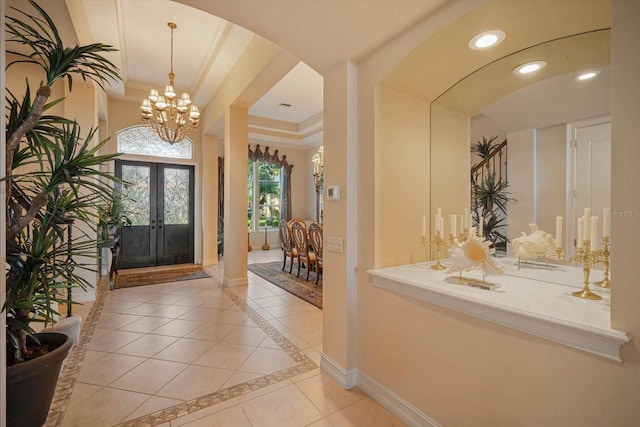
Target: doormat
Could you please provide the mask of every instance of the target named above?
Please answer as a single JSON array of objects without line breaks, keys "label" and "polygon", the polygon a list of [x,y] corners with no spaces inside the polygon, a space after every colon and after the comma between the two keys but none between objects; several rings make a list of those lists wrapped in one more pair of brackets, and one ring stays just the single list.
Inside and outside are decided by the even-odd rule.
[{"label": "doormat", "polygon": [[[299,278],[294,274],[281,270],[282,264],[281,260],[274,262],[249,264],[247,269],[275,285],[304,300],[321,309],[323,304],[322,287],[315,285],[315,273],[311,272],[308,282],[302,276],[307,274],[303,269]],[[295,265],[293,271],[297,271]]]},{"label": "doormat", "polygon": [[115,281],[115,289],[156,284],[161,283],[183,281],[210,277],[205,271],[204,272],[199,264],[192,267],[184,267],[173,269],[148,270],[137,272],[124,270],[120,270]]}]

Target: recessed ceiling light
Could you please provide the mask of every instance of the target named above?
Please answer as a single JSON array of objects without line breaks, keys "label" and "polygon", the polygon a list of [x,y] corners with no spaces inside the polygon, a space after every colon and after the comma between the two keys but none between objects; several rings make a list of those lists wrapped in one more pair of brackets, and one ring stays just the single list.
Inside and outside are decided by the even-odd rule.
[{"label": "recessed ceiling light", "polygon": [[499,30],[489,30],[491,31],[486,31],[475,36],[469,41],[468,45],[470,49],[475,50],[482,50],[490,48],[495,46],[500,43],[505,39],[506,35],[503,31]]},{"label": "recessed ceiling light", "polygon": [[588,71],[590,72],[585,72],[579,75],[575,78],[575,80],[582,81],[591,79],[597,76],[598,72],[594,71]]},{"label": "recessed ceiling light", "polygon": [[532,73],[541,69],[546,65],[546,61],[533,61],[517,66],[513,71],[513,73],[519,75]]}]

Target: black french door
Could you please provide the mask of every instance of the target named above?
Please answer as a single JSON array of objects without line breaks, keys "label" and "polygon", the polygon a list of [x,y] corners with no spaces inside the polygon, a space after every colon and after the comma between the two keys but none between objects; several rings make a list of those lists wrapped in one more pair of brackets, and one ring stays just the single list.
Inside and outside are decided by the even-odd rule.
[{"label": "black french door", "polygon": [[132,225],[121,229],[121,245],[118,268],[128,268],[187,263],[194,263],[194,166],[130,161],[118,160],[116,164],[116,176],[124,181],[122,192],[126,215],[131,219]]}]

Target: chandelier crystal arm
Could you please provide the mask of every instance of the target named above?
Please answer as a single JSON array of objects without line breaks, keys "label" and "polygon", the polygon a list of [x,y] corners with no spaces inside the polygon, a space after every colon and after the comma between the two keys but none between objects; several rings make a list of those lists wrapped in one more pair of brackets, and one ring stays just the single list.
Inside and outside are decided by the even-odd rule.
[{"label": "chandelier crystal arm", "polygon": [[180,142],[199,125],[200,114],[197,106],[191,104],[190,95],[185,91],[179,99],[175,90],[175,75],[173,71],[173,58],[174,54],[173,45],[173,32],[178,26],[174,23],[170,22],[166,25],[171,29],[170,48],[170,63],[169,84],[165,88],[164,94],[160,96],[158,90],[152,89],[148,98],[144,99],[141,105],[141,114],[143,123],[148,124],[158,135],[162,139],[172,144]]}]

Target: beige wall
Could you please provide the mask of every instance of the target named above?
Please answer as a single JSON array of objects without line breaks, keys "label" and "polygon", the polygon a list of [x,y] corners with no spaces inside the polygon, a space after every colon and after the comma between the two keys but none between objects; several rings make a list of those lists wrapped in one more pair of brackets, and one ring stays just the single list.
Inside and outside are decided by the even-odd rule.
[{"label": "beige wall", "polygon": [[441,209],[444,220],[444,230],[448,236],[450,229],[450,214],[457,214],[457,232],[461,232],[460,227],[460,216],[464,214],[464,209],[470,209],[470,181],[468,173],[470,161],[469,137],[470,131],[470,121],[467,115],[432,103],[431,110],[431,149],[429,154],[431,167],[431,183],[430,190],[431,208],[429,220],[433,227],[435,223],[435,216],[438,208]]},{"label": "beige wall", "polygon": [[424,102],[381,86],[376,92],[376,124],[375,169],[376,203],[375,207],[376,229],[376,265],[381,266],[398,265],[425,261],[427,250],[421,241],[422,225],[422,217],[427,215],[429,227],[432,223],[429,208],[429,181],[430,177],[429,150],[429,105]]}]

